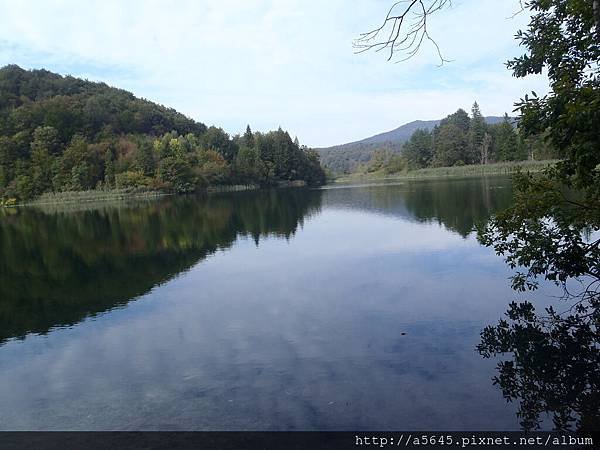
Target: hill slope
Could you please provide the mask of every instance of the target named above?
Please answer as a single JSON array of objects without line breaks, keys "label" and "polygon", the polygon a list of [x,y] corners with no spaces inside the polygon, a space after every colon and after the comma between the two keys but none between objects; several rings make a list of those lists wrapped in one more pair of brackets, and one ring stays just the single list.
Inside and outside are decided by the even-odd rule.
[{"label": "hill slope", "polygon": [[146,134],[156,136],[175,130],[180,134],[195,133],[203,133],[208,129],[204,124],[197,122],[174,110],[143,99],[136,98],[132,93],[100,83],[57,74],[44,70],[27,71],[15,65],[10,65],[0,69],[0,134],[9,135],[25,130],[32,130],[39,126],[52,126],[57,129],[61,143],[67,143],[75,133],[80,133],[91,139],[103,131],[118,134]]},{"label": "hill slope", "polygon": [[216,184],[241,184],[272,185],[301,181],[311,184],[322,184],[325,176],[315,152],[301,146],[282,130],[265,133],[253,133],[248,126],[245,135],[231,137],[220,128],[206,126],[170,108],[136,97],[132,93],[100,83],[60,75],[44,70],[25,70],[15,65],[0,67],[0,204],[28,200],[50,192],[81,191],[96,189],[156,190],[175,192],[190,192]]},{"label": "hill slope", "polygon": [[[441,120],[431,120],[427,121],[418,120],[402,125],[396,129],[369,137],[362,140],[330,147],[316,149],[320,156],[322,164],[335,172],[350,172],[354,170],[358,164],[368,162],[371,158],[374,152],[381,149],[385,149],[395,153],[401,151],[403,143],[410,139],[413,133],[419,129],[423,129],[431,131],[436,126],[440,124]],[[486,123],[491,125],[502,122],[503,117],[491,116],[485,117]]]}]

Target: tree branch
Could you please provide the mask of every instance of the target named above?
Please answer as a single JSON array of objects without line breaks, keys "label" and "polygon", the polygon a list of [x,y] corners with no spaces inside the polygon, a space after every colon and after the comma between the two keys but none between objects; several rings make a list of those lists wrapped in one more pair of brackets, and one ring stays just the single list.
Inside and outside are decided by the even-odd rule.
[{"label": "tree branch", "polygon": [[405,55],[396,62],[406,61],[417,54],[422,44],[426,40],[432,43],[436,50],[441,65],[450,61],[443,57],[440,48],[435,40],[430,36],[427,26],[427,21],[430,15],[452,4],[452,0],[401,0],[394,3],[389,10],[381,26],[370,31],[361,34],[353,43],[356,53],[361,53],[372,50],[378,52],[384,50],[389,50],[388,62],[394,57],[395,51]]}]

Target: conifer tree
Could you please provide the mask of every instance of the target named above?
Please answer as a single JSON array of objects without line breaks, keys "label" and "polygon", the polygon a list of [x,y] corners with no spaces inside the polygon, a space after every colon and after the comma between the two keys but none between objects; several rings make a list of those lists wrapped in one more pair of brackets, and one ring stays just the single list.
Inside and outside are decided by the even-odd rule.
[{"label": "conifer tree", "polygon": [[248,148],[253,148],[254,146],[254,136],[252,132],[249,123],[246,128],[246,130],[243,136],[243,144]]},{"label": "conifer tree", "polygon": [[479,106],[476,101],[472,107],[469,134],[469,159],[468,163],[479,163],[484,164],[483,161],[488,159],[484,155],[485,152],[484,143],[487,127],[485,120],[480,110]]}]

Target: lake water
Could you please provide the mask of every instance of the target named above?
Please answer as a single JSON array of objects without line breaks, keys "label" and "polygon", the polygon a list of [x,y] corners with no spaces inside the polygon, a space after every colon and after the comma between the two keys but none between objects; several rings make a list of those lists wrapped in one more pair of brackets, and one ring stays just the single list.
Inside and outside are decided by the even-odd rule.
[{"label": "lake water", "polygon": [[0,215],[0,430],[348,430],[367,429],[498,430],[519,429],[515,404],[507,403],[492,382],[497,361],[482,359],[475,349],[483,326],[498,322],[515,296],[508,279],[511,272],[493,251],[478,244],[472,227],[512,202],[509,178],[424,181],[311,190],[293,189],[195,197],[165,198],[157,201],[65,211],[24,209]]}]

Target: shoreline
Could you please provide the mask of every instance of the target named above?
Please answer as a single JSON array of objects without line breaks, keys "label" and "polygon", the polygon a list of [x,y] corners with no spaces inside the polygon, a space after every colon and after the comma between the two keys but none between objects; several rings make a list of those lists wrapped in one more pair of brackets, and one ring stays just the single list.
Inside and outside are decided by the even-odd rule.
[{"label": "shoreline", "polygon": [[[539,161],[504,162],[485,165],[474,165],[428,168],[393,174],[385,174],[381,172],[376,172],[368,174],[351,174],[333,179],[319,187],[366,182],[416,180],[512,175],[521,170],[532,172],[540,172],[559,160],[544,160]],[[180,195],[176,193],[156,191],[143,191],[124,189],[105,190],[71,191],[56,193],[46,193],[35,200],[23,203],[8,203],[0,204],[1,209],[28,207],[41,207],[80,204],[90,205],[94,203],[103,204],[113,202],[120,202],[140,200],[154,200],[162,197]],[[262,186],[257,184],[237,185],[219,185],[209,186],[197,192],[206,195],[278,188],[308,187],[305,181],[299,180],[294,181],[281,181],[272,186]]]},{"label": "shoreline", "polygon": [[[27,207],[70,206],[74,205],[107,204],[111,202],[122,202],[140,200],[154,200],[168,196],[177,196],[181,194],[171,192],[151,191],[143,191],[123,189],[114,189],[112,190],[103,190],[69,191],[57,193],[46,193],[34,200],[22,203],[0,203],[0,209],[19,208]],[[257,190],[264,189],[273,189],[306,187],[307,183],[302,180],[296,180],[292,181],[281,181],[272,186],[261,186],[257,184],[239,185],[221,185],[209,186],[195,193],[206,195]]]},{"label": "shoreline", "polygon": [[369,174],[351,174],[334,179],[330,184],[340,184],[364,181],[412,180],[444,178],[461,178],[487,176],[510,175],[514,174],[521,170],[531,172],[539,172],[559,161],[557,160],[545,160],[541,161],[535,161],[507,162],[484,165],[471,165],[447,167],[433,167],[392,174],[385,174],[381,172],[376,172]]}]

